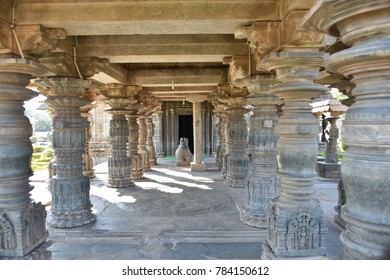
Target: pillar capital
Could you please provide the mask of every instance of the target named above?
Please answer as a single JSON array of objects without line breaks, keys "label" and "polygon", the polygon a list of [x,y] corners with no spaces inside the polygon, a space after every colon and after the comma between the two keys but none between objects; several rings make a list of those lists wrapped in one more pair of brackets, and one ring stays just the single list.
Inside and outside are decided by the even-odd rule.
[{"label": "pillar capital", "polygon": [[275,94],[284,99],[310,99],[315,97],[320,94],[329,91],[325,86],[312,82],[319,76],[319,69],[323,66],[325,54],[323,52],[312,50],[311,51],[299,49],[295,51],[284,51],[275,53],[271,53],[264,57],[261,62],[256,66],[259,68],[263,68],[269,71],[275,71],[278,81],[283,82],[275,86],[270,90],[270,93]]},{"label": "pillar capital", "polygon": [[208,98],[208,96],[206,95],[197,94],[193,94],[188,96],[187,95],[186,100],[193,103],[199,102],[203,102],[207,100]]},{"label": "pillar capital", "polygon": [[[47,28],[38,24],[33,24],[31,25],[19,25],[15,26],[15,32],[17,35],[20,47],[25,57],[34,58],[42,57],[56,49],[59,40],[64,39],[66,36],[64,29],[58,28]],[[12,33],[11,24],[0,19],[0,53],[15,54],[21,56],[13,34]]]}]

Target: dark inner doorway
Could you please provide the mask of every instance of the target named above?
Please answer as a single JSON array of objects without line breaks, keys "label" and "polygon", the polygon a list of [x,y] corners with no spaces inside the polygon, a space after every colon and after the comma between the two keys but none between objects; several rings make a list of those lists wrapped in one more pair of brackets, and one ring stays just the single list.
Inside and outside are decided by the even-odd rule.
[{"label": "dark inner doorway", "polygon": [[193,115],[179,115],[179,137],[178,141],[179,143],[180,138],[184,137],[189,139],[189,147],[192,154],[193,152]]}]

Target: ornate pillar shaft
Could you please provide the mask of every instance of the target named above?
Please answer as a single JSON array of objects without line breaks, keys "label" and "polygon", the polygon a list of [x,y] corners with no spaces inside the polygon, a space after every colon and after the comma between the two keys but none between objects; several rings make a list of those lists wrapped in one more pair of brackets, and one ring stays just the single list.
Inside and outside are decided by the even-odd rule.
[{"label": "ornate pillar shaft", "polygon": [[90,179],[96,177],[95,172],[93,166],[94,166],[92,157],[90,151],[90,142],[92,134],[91,133],[91,124],[90,120],[91,114],[88,112],[96,106],[92,105],[87,105],[85,106],[80,108],[81,110],[81,116],[84,118],[86,130],[85,132],[86,134],[86,138],[85,151],[83,157],[84,166],[83,169],[83,173],[89,177]]},{"label": "ornate pillar shaft", "polygon": [[147,128],[145,120],[147,117],[144,115],[140,115],[137,120],[139,128],[139,130],[138,151],[142,158],[142,166],[143,172],[147,172],[151,170],[149,156],[149,151],[148,151],[146,142],[147,140]]},{"label": "ornate pillar shaft", "polygon": [[313,83],[323,62],[323,53],[316,51],[307,51],[297,50],[287,52],[271,53],[262,59],[260,66],[268,70],[275,70],[280,83],[269,90],[269,94],[274,94],[285,100],[284,111],[275,129],[279,137],[277,145],[278,175],[281,181],[279,188],[279,197],[272,201],[268,212],[269,226],[267,242],[263,247],[263,258],[309,257],[320,257],[325,255],[325,235],[327,231],[325,217],[319,203],[314,197],[315,190],[314,185],[316,178],[315,166],[318,152],[317,138],[319,133],[319,125],[312,113],[310,103],[312,98],[327,90],[324,86]]},{"label": "ornate pillar shaft", "polygon": [[268,228],[268,222],[266,216],[270,200],[276,197],[277,193],[277,170],[276,147],[277,137],[274,128],[278,120],[276,105],[282,103],[275,95],[267,94],[269,88],[276,80],[272,77],[253,77],[248,82],[248,89],[251,94],[246,99],[246,103],[253,107],[253,114],[250,118],[248,149],[251,161],[247,189],[247,203],[241,209],[241,221],[248,225],[260,228]]},{"label": "ornate pillar shaft", "polygon": [[117,84],[108,84],[103,88],[101,89],[101,93],[107,98],[106,103],[112,108],[107,111],[112,115],[110,123],[110,128],[109,133],[111,145],[111,155],[108,161],[108,186],[114,188],[132,187],[134,184],[131,177],[131,160],[128,154],[129,128],[126,116],[127,111],[126,107],[131,104],[134,100],[129,99],[129,94],[127,90],[123,85]]},{"label": "ornate pillar shaft", "polygon": [[226,114],[222,115],[222,124],[221,133],[223,141],[221,143],[220,161],[221,163],[221,177],[224,179],[226,179],[227,167],[227,159],[229,155],[228,154],[227,147],[228,135],[227,123],[228,116],[227,118],[228,113],[224,113]]},{"label": "ornate pillar shaft", "polygon": [[153,118],[154,128],[153,141],[157,158],[164,158],[165,156],[163,137],[163,113],[162,111],[158,111],[154,114]]},{"label": "ornate pillar shaft", "polygon": [[203,133],[202,129],[203,125],[201,115],[202,117],[201,110],[201,102],[194,102],[193,105],[193,113],[194,141],[194,151],[193,162],[196,164],[200,164],[202,160],[202,139]]},{"label": "ornate pillar shaft", "polygon": [[390,1],[359,1],[327,1],[315,6],[314,10],[310,13],[305,24],[334,36],[339,36],[343,43],[351,47],[350,48],[334,53],[326,60],[325,66],[328,71],[349,77],[356,86],[352,91],[352,95],[356,97],[355,102],[346,113],[342,131],[343,141],[348,147],[344,154],[341,168],[346,197],[346,202],[342,209],[342,217],[346,223],[346,229],[341,235],[341,240],[344,246],[344,259],[375,259],[387,257],[390,243],[390,191],[388,179],[390,168],[390,85],[389,81],[390,73]]},{"label": "ornate pillar shaft", "polygon": [[247,111],[244,107],[244,104],[241,97],[232,98],[228,101],[228,105],[225,110],[230,112],[227,114],[226,133],[226,155],[225,159],[226,167],[226,178],[225,185],[229,187],[242,188],[247,187],[247,178],[249,170],[249,159],[247,155],[247,138],[248,134],[247,125],[244,115]]},{"label": "ornate pillar shaft", "polygon": [[45,224],[46,215],[45,208],[39,203],[34,203],[30,198],[30,192],[32,188],[29,184],[29,178],[32,174],[30,166],[33,149],[29,138],[32,134],[32,128],[28,118],[24,114],[23,102],[37,96],[37,93],[25,88],[29,83],[31,77],[45,74],[44,70],[40,65],[27,60],[8,58],[0,58],[0,65],[0,257],[23,257],[45,242],[48,236]]},{"label": "ornate pillar shaft", "polygon": [[[220,135],[221,125],[219,117],[215,114],[213,114],[212,119],[212,155],[216,157],[217,158],[217,151],[220,147]],[[217,161],[217,159],[215,160]],[[218,164],[217,165],[218,167]]]},{"label": "ornate pillar shaft", "polygon": [[325,160],[326,163],[338,163],[338,159],[337,142],[339,134],[339,132],[336,123],[337,119],[340,119],[337,117],[328,117],[326,118],[328,121],[328,125],[326,129],[327,139],[326,145]]},{"label": "ornate pillar shaft", "polygon": [[85,92],[86,88],[90,87],[90,82],[73,78],[60,78],[54,77],[47,79],[41,80],[40,83],[45,85],[50,89],[45,102],[53,112],[53,132],[52,141],[55,154],[56,174],[50,181],[50,188],[52,196],[52,200],[51,209],[48,218],[48,224],[53,227],[66,228],[80,226],[84,225],[96,220],[96,216],[92,212],[89,192],[90,188],[90,184],[88,176],[83,175],[83,163],[82,158],[84,151],[86,139],[85,128],[85,122],[80,112],[80,107],[87,105],[90,101],[80,98]]},{"label": "ornate pillar shaft", "polygon": [[206,97],[199,95],[194,95],[196,96],[187,97],[188,100],[193,103],[193,128],[194,150],[193,161],[191,164],[191,171],[206,171],[206,166],[202,161],[203,149],[202,140],[204,136],[203,132],[202,109],[202,102],[206,100]]},{"label": "ornate pillar shaft", "polygon": [[154,140],[154,126],[152,116],[149,115],[145,120],[147,129],[147,138],[146,143],[147,149],[149,152],[149,161],[150,165],[157,165],[157,162],[155,148],[153,138]]},{"label": "ornate pillar shaft", "polygon": [[138,116],[137,112],[138,110],[136,105],[131,105],[130,111],[127,115],[129,128],[129,144],[128,148],[129,152],[129,155],[131,159],[131,176],[133,180],[138,180],[143,177],[142,160],[142,156],[138,152],[139,129],[137,121]]}]

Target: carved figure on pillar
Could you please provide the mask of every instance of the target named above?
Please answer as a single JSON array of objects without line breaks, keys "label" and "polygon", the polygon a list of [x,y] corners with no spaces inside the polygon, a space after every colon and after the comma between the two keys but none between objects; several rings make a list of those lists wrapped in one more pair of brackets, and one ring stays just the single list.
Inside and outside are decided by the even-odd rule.
[{"label": "carved figure on pillar", "polygon": [[101,93],[107,98],[106,103],[112,108],[107,111],[113,116],[110,122],[110,125],[111,155],[108,162],[108,186],[114,188],[134,187],[135,185],[131,177],[131,160],[128,154],[129,128],[128,122],[126,118],[127,111],[126,107],[136,101],[130,99],[126,87],[120,84],[109,84],[101,89]]},{"label": "carved figure on pillar", "polygon": [[388,175],[390,168],[390,94],[390,86],[389,82],[390,70],[390,5],[389,1],[341,1],[331,0],[320,2],[314,6],[306,18],[305,27],[321,31],[339,38],[343,43],[351,47],[331,54],[325,63],[325,67],[329,72],[340,74],[350,79],[357,86],[351,90],[356,102],[347,110],[343,124],[343,143],[348,146],[344,154],[341,169],[346,198],[346,203],[341,209],[341,215],[346,223],[346,229],[341,235],[341,241],[344,246],[343,259],[382,259],[388,252],[390,241],[390,214],[389,210],[390,192],[388,181]]},{"label": "carved figure on pillar", "polygon": [[24,114],[23,102],[39,95],[37,93],[26,88],[31,78],[46,75],[50,72],[39,64],[28,60],[13,58],[0,58],[0,257],[15,258],[22,258],[46,241],[48,234],[46,230],[46,212],[44,206],[31,200],[30,195],[32,188],[28,181],[32,173],[30,165],[33,149],[29,138],[32,134],[32,128],[28,118]]},{"label": "carved figure on pillar", "polygon": [[267,217],[269,223],[267,243],[263,243],[263,258],[312,257],[320,258],[325,255],[325,235],[327,231],[326,220],[318,200],[314,198],[314,183],[316,179],[315,167],[318,149],[317,140],[320,126],[312,114],[310,105],[311,99],[322,93],[328,91],[326,87],[314,83],[313,80],[318,76],[318,72],[323,62],[323,53],[313,50],[298,50],[292,51],[285,51],[277,53],[271,53],[264,57],[258,66],[269,71],[274,70],[280,83],[269,90],[269,94],[274,94],[285,100],[283,113],[275,129],[279,139],[277,144],[278,176],[281,181],[279,187],[279,196],[270,203]]},{"label": "carved figure on pillar", "polygon": [[262,76],[253,76],[244,80],[250,94],[245,100],[247,104],[252,107],[253,114],[250,118],[248,149],[248,153],[251,159],[247,191],[247,203],[241,207],[241,213],[240,217],[241,221],[248,225],[260,228],[268,228],[267,212],[270,201],[277,196],[277,170],[276,147],[277,137],[274,130],[275,125],[277,124],[278,118],[276,106],[282,102],[274,95],[268,94],[269,87],[276,83],[276,79],[271,75],[264,75]]},{"label": "carved figure on pillar", "polygon": [[42,79],[36,83],[45,86],[50,89],[47,93],[47,99],[45,102],[53,112],[53,135],[52,140],[55,157],[56,170],[56,174],[50,181],[50,188],[52,196],[52,203],[50,212],[48,218],[48,224],[53,227],[68,228],[85,225],[96,220],[96,216],[92,212],[92,206],[89,193],[90,189],[90,184],[88,176],[83,175],[83,165],[82,156],[84,152],[86,139],[84,118],[81,116],[80,107],[87,105],[89,101],[81,98],[84,94],[86,89],[90,87],[91,82],[74,78],[54,78]]}]

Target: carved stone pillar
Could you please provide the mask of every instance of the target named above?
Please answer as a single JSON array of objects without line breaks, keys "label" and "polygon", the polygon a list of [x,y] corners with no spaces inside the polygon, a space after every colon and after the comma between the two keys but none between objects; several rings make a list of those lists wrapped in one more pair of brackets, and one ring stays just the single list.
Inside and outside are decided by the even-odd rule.
[{"label": "carved stone pillar", "polygon": [[163,139],[163,111],[159,110],[153,114],[154,132],[153,137],[153,141],[157,158],[163,158],[166,156],[165,155]]},{"label": "carved stone pillar", "polygon": [[339,117],[327,117],[326,119],[328,120],[328,124],[325,131],[327,139],[326,147],[325,160],[326,163],[338,163],[338,159],[337,142],[339,134],[338,128],[337,127],[336,122]]},{"label": "carved stone pillar", "polygon": [[229,155],[228,156],[227,146],[228,132],[227,125],[228,113],[226,112],[227,113],[220,115],[222,116],[221,133],[222,138],[221,145],[220,156],[219,154],[221,165],[221,177],[224,179],[226,179],[227,169],[227,159]]},{"label": "carved stone pillar", "polygon": [[55,154],[56,174],[50,181],[50,188],[52,196],[52,202],[50,211],[47,222],[51,227],[68,228],[85,225],[96,220],[96,216],[92,212],[89,192],[90,188],[89,176],[83,175],[83,164],[82,157],[84,152],[86,139],[84,118],[81,116],[80,107],[87,105],[90,101],[80,98],[91,85],[89,81],[81,80],[74,78],[66,78],[52,77],[54,78],[42,79],[39,83],[44,85],[50,89],[45,102],[53,112],[53,132],[52,141]]},{"label": "carved stone pillar", "polygon": [[139,128],[138,152],[141,155],[142,159],[142,166],[143,172],[147,172],[151,170],[150,162],[149,157],[149,151],[147,148],[147,143],[146,145],[147,137],[147,128],[145,120],[146,120],[147,116],[145,116],[145,114],[140,115],[137,120]]},{"label": "carved stone pillar", "polygon": [[325,99],[314,102],[310,105],[313,107],[312,111],[315,116],[322,116],[323,120],[326,124],[325,129],[323,126],[323,132],[326,141],[325,144],[325,161],[318,161],[316,165],[316,170],[321,177],[330,178],[340,178],[341,174],[340,169],[340,165],[338,162],[338,134],[339,136],[338,128],[336,122],[339,118],[338,116],[346,112],[347,108],[346,106],[336,99],[335,99],[329,94],[325,94],[324,97]]},{"label": "carved stone pillar", "polygon": [[203,132],[202,111],[202,102],[206,100],[207,97],[199,95],[195,96],[191,96],[186,99],[193,103],[193,128],[194,146],[194,150],[193,161],[191,164],[191,171],[204,171],[207,169],[205,164],[202,161],[202,137],[204,136]]},{"label": "carved stone pillar", "polygon": [[247,125],[244,115],[247,111],[244,107],[244,102],[242,97],[232,97],[227,100],[227,105],[225,109],[228,113],[227,115],[226,132],[226,155],[225,159],[226,165],[226,178],[225,185],[229,187],[240,188],[245,188],[248,182],[247,178],[249,170],[249,159],[247,155],[247,138],[248,134]]},{"label": "carved stone pillar", "polygon": [[268,213],[269,225],[267,240],[263,245],[263,253],[262,258],[313,257],[320,257],[326,254],[325,248],[326,220],[318,200],[314,198],[314,183],[316,179],[315,165],[317,160],[319,125],[312,113],[310,103],[312,98],[328,90],[324,86],[316,84],[312,81],[318,76],[318,72],[323,62],[323,53],[313,50],[297,50],[269,54],[262,59],[260,66],[268,70],[274,70],[280,83],[269,90],[269,94],[274,94],[285,100],[283,113],[275,129],[279,139],[277,144],[278,176],[281,181],[279,188],[279,196],[271,202]]},{"label": "carved stone pillar", "polygon": [[247,203],[241,209],[241,221],[248,225],[260,228],[268,228],[267,213],[270,200],[277,196],[277,170],[276,147],[277,137],[274,128],[278,120],[276,105],[281,103],[280,99],[275,96],[267,93],[271,85],[275,83],[273,76],[267,77],[255,76],[247,80],[248,86],[248,90],[251,94],[245,99],[247,104],[253,107],[253,114],[250,118],[248,150],[251,159],[248,183],[247,188]]},{"label": "carved stone pillar", "polygon": [[153,120],[151,115],[147,115],[149,116],[145,119],[147,130],[146,143],[147,149],[149,152],[149,161],[150,165],[157,165],[157,162],[155,148],[153,140],[154,132],[154,127]]},{"label": "carved stone pillar", "polygon": [[[88,104],[80,108],[82,118],[83,117],[84,118],[86,130],[86,138],[85,151],[83,157],[84,166],[83,169],[83,173],[89,177],[90,179],[96,177],[95,173],[93,161],[90,151],[90,142],[92,134],[91,131],[91,122],[90,120],[91,116],[90,111],[94,108],[96,108],[96,104]],[[83,97],[91,102],[95,99],[98,94],[96,90],[89,90]]]},{"label": "carved stone pillar", "polygon": [[211,101],[214,108],[214,115],[218,121],[216,125],[217,129],[218,137],[218,144],[216,148],[216,164],[219,170],[221,170],[221,177],[225,179],[226,171],[226,165],[224,165],[224,156],[226,153],[226,145],[225,141],[226,141],[225,135],[226,127],[226,113],[224,109],[225,107],[224,103],[221,102],[221,98],[226,95],[222,92],[213,92],[212,95]]},{"label": "carved stone pillar", "polygon": [[111,155],[108,161],[108,187],[115,188],[133,187],[135,185],[131,177],[131,160],[128,154],[129,128],[128,122],[126,118],[127,111],[126,107],[135,101],[130,99],[126,87],[120,84],[108,84],[101,89],[101,93],[108,98],[104,101],[112,108],[107,111],[112,115],[110,123],[110,129]]},{"label": "carved stone pillar", "polygon": [[38,203],[33,202],[30,198],[30,192],[32,188],[29,184],[29,178],[32,174],[30,164],[33,150],[29,139],[32,134],[32,128],[28,118],[24,114],[23,102],[38,95],[37,93],[25,88],[30,83],[30,78],[43,75],[46,73],[43,67],[29,60],[9,58],[0,58],[0,65],[0,257],[22,257],[28,254],[40,245],[46,241],[48,235],[46,229],[45,222],[46,216],[45,207]]},{"label": "carved stone pillar", "polygon": [[346,222],[346,229],[341,235],[341,241],[344,246],[344,259],[378,259],[388,257],[390,240],[390,191],[388,178],[390,169],[390,85],[389,81],[390,73],[390,2],[385,0],[379,1],[330,1],[319,2],[310,13],[305,24],[329,34],[340,38],[349,48],[332,54],[325,62],[325,66],[328,71],[341,74],[347,77],[352,77],[351,82],[357,86],[352,90],[352,95],[356,97],[355,102],[346,113],[342,131],[343,141],[348,147],[344,154],[342,165],[342,180],[345,188],[346,202],[342,209],[342,217]]},{"label": "carved stone pillar", "polygon": [[131,176],[133,180],[140,180],[143,176],[142,160],[142,156],[138,152],[139,130],[137,119],[138,117],[138,105],[132,105],[129,107],[129,111],[127,115],[129,127],[129,145],[128,147],[129,151],[129,155],[131,159]]}]

